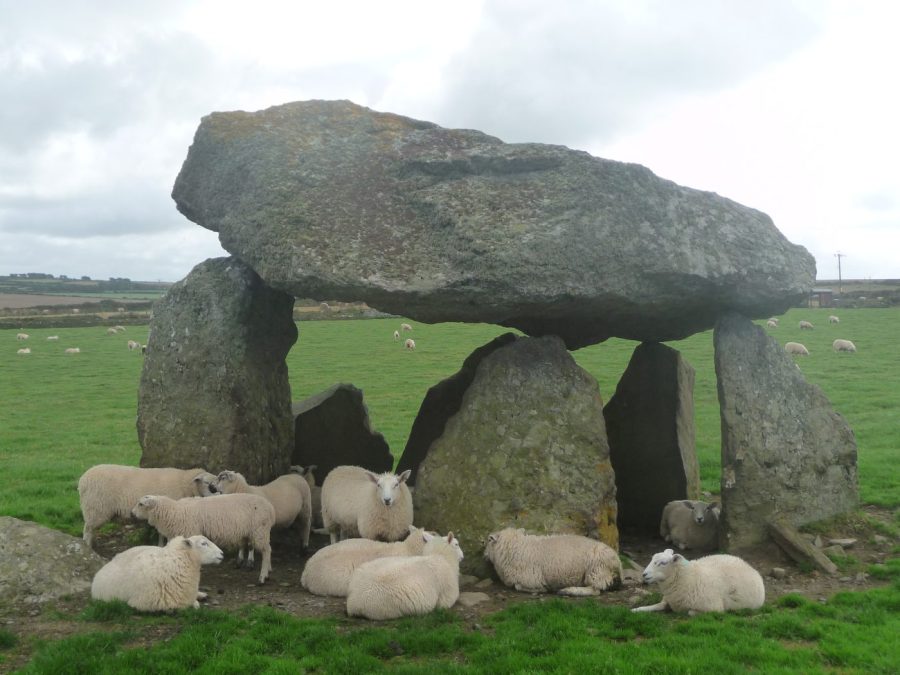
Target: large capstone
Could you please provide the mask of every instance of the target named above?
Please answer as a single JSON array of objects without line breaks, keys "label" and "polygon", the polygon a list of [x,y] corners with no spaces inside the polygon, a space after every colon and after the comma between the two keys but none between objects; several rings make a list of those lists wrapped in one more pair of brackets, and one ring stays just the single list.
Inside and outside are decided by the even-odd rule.
[{"label": "large capstone", "polygon": [[615,482],[605,433],[601,397],[596,379],[577,365],[558,337],[521,338],[483,357],[455,415],[448,420],[441,436],[433,441],[419,467],[414,498],[416,523],[429,529],[459,532],[466,555],[462,568],[470,572],[485,574],[482,543],[487,533],[512,525],[536,532],[565,532],[593,536],[617,548]]},{"label": "large capstone", "polygon": [[268,287],[251,268],[234,257],[208,260],[196,266],[186,278],[174,285],[155,306],[138,396],[138,437],[143,450],[141,467],[204,467],[214,472],[228,468],[243,473],[250,484],[264,483],[288,471],[293,445],[293,420],[290,406],[291,396],[285,357],[298,336],[292,319],[293,297]]},{"label": "large capstone", "polygon": [[797,527],[853,510],[858,505],[857,450],[853,433],[842,416],[835,411],[820,388],[806,381],[799,368],[774,339],[746,318],[731,313],[719,320],[714,333],[715,361],[722,426],[722,543],[730,550],[740,550],[768,539],[768,522],[778,516]]},{"label": "large capstone", "polygon": [[295,443],[291,464],[307,467],[314,465],[317,484],[321,485],[325,477],[335,466],[346,465],[360,466],[378,473],[392,470],[394,462],[389,447],[382,434],[372,429],[367,407],[364,403],[362,390],[350,384],[337,384],[324,391],[293,404]]},{"label": "large capstone", "polygon": [[39,604],[66,596],[89,592],[93,577],[106,561],[89,548],[81,539],[31,522],[9,517],[0,517],[0,607],[19,604]]},{"label": "large capstone", "polygon": [[656,343],[643,343],[636,348],[614,394],[604,408],[604,414],[612,464],[616,475],[618,510],[618,527],[658,535],[662,510],[669,501],[680,499],[698,499],[700,495],[699,468],[695,444],[693,393],[694,370],[675,349]]},{"label": "large capstone", "polygon": [[675,340],[710,328],[726,309],[759,318],[784,311],[807,293],[815,277],[814,259],[804,248],[788,243],[765,214],[712,193],[691,189],[660,178],[643,166],[601,159],[560,146],[506,143],[477,131],[442,128],[431,123],[374,111],[346,101],[305,101],[254,112],[213,113],[202,120],[172,193],[181,212],[196,223],[218,232],[222,247],[246,261],[269,285],[294,296],[365,302],[372,307],[430,323],[446,321],[485,322],[517,328],[532,336],[559,335],[571,349],[615,336],[647,342]]}]

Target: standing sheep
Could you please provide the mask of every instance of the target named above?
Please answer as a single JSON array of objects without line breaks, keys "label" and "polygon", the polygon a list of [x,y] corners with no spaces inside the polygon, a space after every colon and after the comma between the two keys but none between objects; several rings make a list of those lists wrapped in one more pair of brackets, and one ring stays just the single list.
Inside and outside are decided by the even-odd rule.
[{"label": "standing sheep", "polygon": [[758,609],[765,602],[765,590],[762,578],[758,572],[740,558],[725,554],[710,555],[693,561],[689,560],[667,548],[664,552],[655,554],[642,575],[644,583],[658,583],[663,597],[662,601],[653,605],[634,608],[634,612],[664,611],[667,607],[676,612],[687,612],[691,615],[702,612],[720,612],[742,609]]},{"label": "standing sheep", "polygon": [[[258,495],[246,494],[231,494],[205,498],[195,497],[176,500],[164,496],[148,495],[142,496],[131,512],[136,518],[146,520],[165,537],[188,536],[195,534],[203,534],[222,548],[238,550],[237,566],[243,562],[243,549],[247,547],[261,551],[262,555],[259,583],[264,583],[271,570],[270,532],[275,522],[275,509],[268,500]],[[248,556],[248,565],[253,566],[252,556]]]},{"label": "standing sheep", "polygon": [[120,553],[100,569],[94,577],[91,588],[91,597],[96,600],[122,600],[137,611],[164,611],[190,607],[199,608],[199,600],[206,599],[206,594],[198,591],[202,564],[218,564],[223,559],[223,552],[205,536],[196,535],[189,538],[175,537],[163,548],[152,546],[136,546]]},{"label": "standing sheep", "polygon": [[777,322],[770,319],[767,322],[767,327],[771,328],[775,328],[779,327]]},{"label": "standing sheep", "polygon": [[800,330],[813,330],[814,328],[813,324],[808,321],[802,320],[799,322],[799,326]]},{"label": "standing sheep", "polygon": [[[308,548],[310,531],[312,522],[312,503],[309,485],[304,477],[296,473],[285,474],[262,486],[249,486],[243,475],[234,471],[225,470],[219,473],[216,483],[217,490],[223,494],[245,493],[258,495],[268,500],[274,506],[276,517],[275,528],[287,528],[295,524],[299,530],[303,551]],[[252,551],[248,554],[252,562]]]},{"label": "standing sheep", "polygon": [[88,547],[92,547],[94,534],[97,528],[114,518],[126,519],[130,517],[133,507],[143,495],[150,494],[164,495],[176,499],[203,494],[203,485],[215,480],[215,476],[200,468],[187,469],[163,468],[142,468],[122,465],[102,464],[89,468],[80,478],[78,484],[79,499],[84,522],[83,539]]},{"label": "standing sheep", "polygon": [[789,354],[802,355],[809,355],[809,351],[803,344],[795,342],[787,342],[784,346],[785,351]]},{"label": "standing sheep", "polygon": [[702,501],[682,500],[676,500],[667,503],[663,510],[660,525],[660,534],[667,542],[671,542],[680,549],[712,550],[718,547],[718,503],[707,503]]},{"label": "standing sheep", "polygon": [[314,472],[318,465],[310,465],[306,467],[296,465],[291,467],[291,470],[303,476],[310,488],[312,515],[312,528],[322,528],[321,497],[321,486],[316,485],[316,481]]},{"label": "standing sheep", "polygon": [[400,337],[400,335],[399,331],[395,330],[393,334],[393,338],[395,341],[399,341]]},{"label": "standing sheep", "polygon": [[412,327],[410,324],[406,323],[402,323],[400,327],[401,331],[412,331]]},{"label": "standing sheep", "polygon": [[67,348],[63,351],[67,354],[76,354],[80,353],[80,349],[79,347],[76,347],[72,348]]},{"label": "standing sheep", "polygon": [[[301,585],[311,593],[318,595],[346,597],[352,572],[364,563],[378,558],[421,555],[426,543],[433,538],[428,532],[410,525],[408,537],[401,542],[381,542],[360,538],[349,539],[329,545],[319,550],[306,562],[301,578]],[[454,539],[453,543],[458,547],[458,541]]]},{"label": "standing sheep", "polygon": [[462,549],[454,545],[455,539],[452,532],[445,538],[436,538],[426,543],[421,556],[409,556],[381,558],[364,563],[353,572],[349,581],[347,597],[347,615],[360,616],[373,620],[383,620],[428,613],[439,607],[446,608],[453,606],[459,597],[459,564],[463,557]]},{"label": "standing sheep", "polygon": [[840,318],[835,315],[830,315],[828,318],[828,322],[831,324],[836,324],[840,323]]},{"label": "standing sheep", "polygon": [[529,535],[522,529],[508,528],[488,535],[484,553],[485,558],[492,563],[503,583],[520,591],[537,592],[557,591],[563,595],[595,595],[620,583],[622,575],[621,563],[616,552],[604,543],[583,536],[570,534],[542,535]]},{"label": "standing sheep", "polygon": [[27,348],[21,348],[17,350],[17,354],[22,355],[26,355],[31,354],[31,352],[30,348],[25,347]]},{"label": "standing sheep", "polygon": [[19,332],[21,333],[17,333],[16,338],[18,340],[26,340],[30,338],[29,334],[23,333]]},{"label": "standing sheep", "polygon": [[412,339],[406,339],[405,343],[405,347],[407,350],[414,351],[416,348],[416,344],[414,340]]},{"label": "standing sheep", "polygon": [[357,466],[342,465],[334,468],[326,477],[322,486],[322,508],[323,526],[330,531],[331,542],[356,536],[383,541],[396,541],[405,536],[413,522],[413,508],[411,495],[406,483],[412,470],[407,470],[398,475],[388,472],[378,475]]},{"label": "standing sheep", "polygon": [[835,352],[839,352],[843,351],[855,353],[857,350],[854,343],[848,340],[842,339],[837,339],[833,341],[833,349]]}]

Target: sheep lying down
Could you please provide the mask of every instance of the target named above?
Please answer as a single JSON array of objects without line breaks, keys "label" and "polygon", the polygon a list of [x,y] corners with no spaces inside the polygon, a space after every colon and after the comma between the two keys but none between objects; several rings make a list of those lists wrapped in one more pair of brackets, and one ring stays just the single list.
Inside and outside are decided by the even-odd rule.
[{"label": "sheep lying down", "polygon": [[691,561],[667,548],[664,552],[655,554],[642,574],[644,583],[657,583],[663,596],[662,601],[653,605],[638,607],[632,610],[637,612],[662,611],[668,608],[676,612],[686,612],[692,615],[703,612],[722,612],[743,609],[758,609],[765,602],[765,589],[761,575],[740,557],[724,554],[710,555]]}]

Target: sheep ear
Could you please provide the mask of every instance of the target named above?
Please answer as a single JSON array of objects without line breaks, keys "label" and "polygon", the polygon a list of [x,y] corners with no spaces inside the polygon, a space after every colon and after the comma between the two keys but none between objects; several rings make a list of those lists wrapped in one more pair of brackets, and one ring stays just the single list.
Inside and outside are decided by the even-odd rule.
[{"label": "sheep ear", "polygon": [[682,502],[681,503],[688,508],[692,509],[693,507],[693,503],[689,500],[682,500]]},{"label": "sheep ear", "polygon": [[193,542],[189,539],[186,538],[182,540],[185,548],[192,548],[193,546]]},{"label": "sheep ear", "polygon": [[688,561],[680,554],[675,554],[673,557],[673,561],[678,563],[681,564],[685,563]]},{"label": "sheep ear", "polygon": [[369,471],[365,471],[365,475],[369,478],[370,481],[377,484],[378,482],[378,476],[375,474]]},{"label": "sheep ear", "polygon": [[449,532],[446,538],[446,539],[448,543],[452,543],[454,540],[454,535],[452,531],[450,532]]},{"label": "sheep ear", "polygon": [[673,549],[669,548],[670,549],[665,549],[664,554],[670,557],[674,555]]},{"label": "sheep ear", "polygon": [[721,508],[720,503],[718,502],[713,502],[708,505],[708,509],[711,510],[717,510]]},{"label": "sheep ear", "polygon": [[422,534],[424,542],[429,542],[433,540],[434,538],[434,534],[433,536],[430,532],[422,530]]},{"label": "sheep ear", "polygon": [[411,469],[407,469],[398,476],[400,482],[402,483],[406,483],[411,474]]},{"label": "sheep ear", "polygon": [[497,541],[498,539],[498,535],[493,533],[488,535],[488,541],[493,543]]}]

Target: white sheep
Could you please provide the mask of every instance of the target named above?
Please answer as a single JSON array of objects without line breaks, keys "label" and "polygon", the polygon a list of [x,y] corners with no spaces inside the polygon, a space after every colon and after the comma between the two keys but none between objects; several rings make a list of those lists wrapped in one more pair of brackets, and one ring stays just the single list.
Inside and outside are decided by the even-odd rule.
[{"label": "white sheep", "polygon": [[129,350],[135,350],[139,348],[140,344],[136,341],[132,340],[128,340],[127,342],[127,346]]},{"label": "white sheep", "polygon": [[410,324],[406,323],[402,323],[400,327],[401,331],[412,331],[412,327]]},{"label": "white sheep", "polygon": [[485,558],[492,563],[503,583],[520,591],[531,592],[555,591],[563,595],[594,595],[618,585],[622,576],[622,567],[616,551],[602,542],[575,534],[529,535],[522,529],[507,528],[488,535],[484,552]]},{"label": "white sheep", "polygon": [[777,325],[779,323],[779,319],[780,318],[772,316],[774,317],[770,317],[767,321],[769,321],[773,322]]},{"label": "white sheep", "polygon": [[84,522],[83,539],[88,547],[92,547],[94,534],[97,528],[115,518],[126,519],[130,517],[133,507],[144,494],[162,494],[176,499],[184,497],[202,495],[203,485],[216,480],[215,476],[200,468],[187,469],[165,468],[142,468],[122,465],[102,464],[91,467],[83,473],[78,482],[79,499]]},{"label": "white sheep", "polygon": [[316,481],[314,472],[318,465],[310,465],[306,467],[296,465],[289,468],[293,471],[304,477],[310,489],[312,512],[312,528],[323,528],[321,508],[321,486],[316,485]]},{"label": "white sheep", "polygon": [[767,322],[767,327],[771,328],[775,328],[779,327],[777,322],[770,319]]},{"label": "white sheep", "polygon": [[785,352],[790,354],[803,355],[809,355],[809,351],[803,344],[795,342],[787,342],[784,346]]},{"label": "white sheep", "polygon": [[18,340],[26,340],[30,338],[29,334],[23,333],[19,332],[21,333],[17,333],[16,338]]},{"label": "white sheep", "polygon": [[399,331],[395,330],[393,333],[393,338],[395,341],[399,341],[400,337],[400,335]]},{"label": "white sheep", "polygon": [[69,347],[71,348],[67,348],[64,350],[66,354],[76,354],[80,353],[80,348],[76,347],[73,348]]},{"label": "white sheep", "polygon": [[848,352],[856,352],[857,350],[854,343],[852,341],[843,339],[835,339],[832,345],[835,352],[845,351]]},{"label": "white sheep", "polygon": [[125,332],[126,330],[127,329],[123,326],[121,325],[117,325],[113,327],[115,331],[120,332]]},{"label": "white sheep", "polygon": [[[296,523],[301,539],[302,549],[308,548],[310,531],[312,522],[312,506],[309,485],[303,476],[292,472],[281,476],[262,486],[249,485],[242,474],[234,471],[226,470],[219,473],[216,483],[217,490],[224,495],[242,493],[258,495],[268,500],[275,509],[276,518],[274,527],[279,528],[288,528]],[[252,550],[249,554],[252,563]]]},{"label": "white sheep", "polygon": [[718,547],[719,504],[693,500],[676,500],[668,502],[663,510],[660,525],[660,535],[668,542],[672,542],[679,549],[711,550]]},{"label": "white sheep", "polygon": [[175,537],[163,548],[152,546],[136,546],[120,553],[100,569],[94,577],[91,588],[91,597],[96,600],[122,600],[137,611],[165,611],[191,607],[199,608],[199,600],[206,599],[206,594],[199,591],[201,564],[219,564],[224,556],[222,550],[203,535],[194,535],[189,538]]},{"label": "white sheep", "polygon": [[47,340],[50,341],[57,341],[59,340],[59,336],[58,335],[54,335],[53,336],[49,336],[45,339]]},{"label": "white sheep", "polygon": [[[197,534],[203,534],[222,548],[238,550],[237,565],[243,564],[243,548],[260,551],[262,555],[259,583],[263,584],[271,571],[270,533],[275,521],[275,509],[268,500],[258,495],[240,493],[214,496],[210,498],[190,497],[175,500],[161,495],[146,495],[140,498],[131,513],[138,519],[145,520],[159,531],[161,535],[169,538]],[[247,558],[248,567],[252,565],[252,555]]]},{"label": "white sheep", "polygon": [[[301,576],[301,585],[311,593],[318,595],[346,597],[352,572],[364,563],[378,558],[421,555],[426,543],[432,538],[432,534],[410,525],[408,538],[400,542],[380,542],[362,538],[347,539],[324,547],[311,556],[307,561]],[[454,538],[454,542],[458,548],[458,542]]]},{"label": "white sheep", "polygon": [[799,322],[799,326],[800,330],[813,330],[814,328],[813,324],[808,321],[802,320]]},{"label": "white sheep", "polygon": [[463,557],[462,549],[454,545],[455,539],[452,532],[445,538],[437,537],[427,542],[420,556],[409,556],[381,558],[364,563],[353,572],[348,585],[347,602],[347,615],[360,616],[373,620],[383,620],[428,613],[439,607],[446,608],[453,606],[459,597],[459,564]]},{"label": "white sheep", "polygon": [[634,612],[664,611],[667,607],[676,612],[687,612],[692,615],[702,612],[720,612],[742,609],[758,609],[765,602],[765,589],[761,575],[740,557],[724,554],[710,555],[693,561],[689,560],[667,548],[664,552],[655,554],[642,575],[644,583],[658,583],[663,597],[662,601],[653,605],[634,608]]},{"label": "white sheep", "polygon": [[356,536],[385,541],[396,541],[404,537],[413,521],[413,507],[411,495],[406,484],[412,470],[407,470],[398,475],[391,472],[376,474],[357,466],[342,465],[334,468],[326,477],[322,486],[322,508],[323,526],[329,531],[331,542]]},{"label": "white sheep", "polygon": [[22,355],[26,355],[31,354],[31,352],[30,348],[21,348],[17,350],[17,354]]},{"label": "white sheep", "polygon": [[414,340],[412,339],[406,339],[405,344],[405,348],[408,350],[415,350],[416,348],[416,344]]},{"label": "white sheep", "polygon": [[111,327],[106,330],[108,335],[116,335],[118,332],[115,328]]},{"label": "white sheep", "polygon": [[834,315],[830,315],[828,318],[828,322],[831,324],[836,324],[840,323],[840,320],[838,316]]}]

